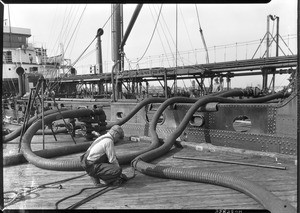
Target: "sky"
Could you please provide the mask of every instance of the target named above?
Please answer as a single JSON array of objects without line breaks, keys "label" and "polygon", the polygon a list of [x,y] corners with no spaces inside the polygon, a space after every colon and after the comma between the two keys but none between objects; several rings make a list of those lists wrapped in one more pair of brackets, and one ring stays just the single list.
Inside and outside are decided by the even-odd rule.
[{"label": "sky", "polygon": [[[176,49],[178,50],[177,59],[177,66],[206,63],[206,56],[199,30],[199,22],[207,45],[209,57],[209,62],[217,62],[250,59],[257,48],[267,29],[267,18],[269,14],[278,16],[280,20],[279,32],[288,45],[289,49],[281,42],[285,54],[297,53],[296,37],[297,29],[297,0],[273,0],[267,4],[187,4],[144,4],[125,46],[126,61],[125,69],[130,69],[161,66],[170,67],[176,66]],[[63,43],[65,54],[65,58],[69,58],[73,62],[80,58],[75,66],[79,74],[88,73],[90,66],[96,64],[95,41],[92,42],[99,27],[103,28],[102,45],[104,68],[104,72],[110,72],[112,67],[111,54],[110,24],[111,4],[12,4],[4,6],[4,21],[6,18],[6,25],[17,27],[30,28],[32,35],[28,42],[48,49],[48,56],[60,55],[61,49],[59,44]],[[125,4],[123,8],[124,12],[124,31],[126,30],[128,23],[137,4]],[[237,87],[246,84],[243,80],[237,78],[232,80],[232,84]],[[255,57],[261,57],[265,50],[264,42]],[[270,22],[270,33],[275,34],[276,26],[275,22]],[[252,86],[260,84],[261,80],[253,76]],[[90,45],[84,55],[80,57],[82,53]],[[273,56],[275,48],[271,48],[272,52]],[[10,14],[10,23],[9,21],[8,10]],[[159,21],[157,22],[160,9]],[[285,82],[284,78],[280,81]],[[199,21],[197,16],[198,11]]]}]

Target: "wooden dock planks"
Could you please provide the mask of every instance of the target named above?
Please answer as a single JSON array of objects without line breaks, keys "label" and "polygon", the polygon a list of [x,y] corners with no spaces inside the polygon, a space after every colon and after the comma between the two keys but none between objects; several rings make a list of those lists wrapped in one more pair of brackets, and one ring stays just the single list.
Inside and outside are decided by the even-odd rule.
[{"label": "wooden dock planks", "polygon": [[[201,183],[164,179],[147,176],[138,172],[136,177],[129,181],[119,188],[108,192],[79,207],[79,209],[189,209],[262,209],[261,205],[251,198],[237,191],[219,186]],[[175,148],[169,153],[151,163],[167,166],[171,166],[185,168],[192,168],[205,169],[226,174],[231,174],[251,180],[271,191],[276,195],[282,199],[287,199],[292,205],[296,207],[297,199],[297,167],[291,164],[287,165],[288,170],[279,170],[237,165],[224,164],[191,160],[175,159],[173,155],[206,157],[220,159],[267,164],[274,164],[273,160],[261,157],[247,157],[235,154],[230,155],[222,155],[218,153],[204,152],[197,151],[191,148],[187,148],[181,149]],[[13,190],[16,191],[27,186],[34,186],[84,174],[84,172],[68,172],[45,170],[36,167],[30,164],[22,164],[22,165],[7,167],[3,168],[3,178],[4,192]],[[94,187],[88,176],[62,183],[63,189],[53,188],[49,188],[41,189],[30,195],[24,200],[19,201],[7,207],[7,209],[54,209],[57,201],[63,198],[78,192],[83,188],[90,187]],[[150,144],[146,142],[128,142],[117,146],[117,154],[132,152],[143,149]],[[46,148],[68,145],[72,145],[73,143],[69,135],[62,135],[58,137],[59,141],[55,142],[53,136],[46,136]],[[63,209],[88,196],[100,189],[89,189],[74,198],[69,199],[59,204],[59,208]],[[2,153],[8,153],[10,149],[16,151],[18,138],[12,142],[8,143]],[[41,136],[35,136],[32,145],[34,149],[41,149]],[[129,176],[132,176],[132,169],[128,166],[123,166],[123,172]],[[80,153],[62,157],[58,159],[71,159],[80,157]],[[80,138],[75,139],[84,143],[84,139]]]}]

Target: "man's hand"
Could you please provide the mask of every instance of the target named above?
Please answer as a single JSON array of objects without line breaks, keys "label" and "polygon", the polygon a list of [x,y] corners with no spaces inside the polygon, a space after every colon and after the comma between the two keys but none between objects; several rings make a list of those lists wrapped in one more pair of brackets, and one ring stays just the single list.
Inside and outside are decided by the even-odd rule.
[{"label": "man's hand", "polygon": [[101,136],[100,135],[98,132],[94,131],[90,132],[97,137]]}]

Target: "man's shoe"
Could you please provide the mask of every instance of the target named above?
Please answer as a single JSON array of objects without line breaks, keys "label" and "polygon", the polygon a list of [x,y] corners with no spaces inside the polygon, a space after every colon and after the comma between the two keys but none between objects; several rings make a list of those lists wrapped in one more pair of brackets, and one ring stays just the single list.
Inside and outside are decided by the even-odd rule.
[{"label": "man's shoe", "polygon": [[118,179],[110,183],[109,185],[114,186],[116,186],[122,184],[124,182],[121,178],[119,179]]},{"label": "man's shoe", "polygon": [[122,180],[127,181],[129,179],[125,174],[121,174],[120,177]]},{"label": "man's shoe", "polygon": [[97,186],[101,183],[100,182],[99,178],[97,178],[90,176],[92,177],[90,177],[94,185]]}]

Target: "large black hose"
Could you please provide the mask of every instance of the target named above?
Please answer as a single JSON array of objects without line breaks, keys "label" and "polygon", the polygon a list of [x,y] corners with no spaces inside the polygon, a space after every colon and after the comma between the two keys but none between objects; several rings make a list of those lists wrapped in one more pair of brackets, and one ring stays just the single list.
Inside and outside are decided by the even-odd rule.
[{"label": "large black hose", "polygon": [[[42,124],[40,119],[31,126],[27,130],[23,137],[22,144],[21,149],[22,147],[22,152],[24,156],[28,161],[36,166],[44,169],[64,171],[79,171],[83,170],[80,164],[79,160],[68,160],[62,161],[50,159],[44,159],[41,157],[43,153],[39,153],[40,157],[33,153],[30,147],[31,140],[36,131],[40,128]],[[129,154],[125,154],[118,156],[118,160],[121,165],[128,164],[136,157],[139,155],[157,147],[161,144],[157,140],[157,143],[151,143],[150,146],[143,150],[133,153]],[[162,102],[166,99],[158,98],[151,98],[144,101],[137,105],[133,111],[137,112],[141,108],[147,104],[156,102],[157,103]],[[80,114],[79,115],[78,110],[74,110],[70,111],[66,111],[61,113],[64,118],[84,117]],[[44,122],[49,123],[55,120],[60,118],[58,113],[50,115],[44,117]],[[81,151],[86,151],[90,144],[90,143],[81,146]],[[121,120],[121,124],[125,120],[129,120],[134,114],[130,113],[126,118]],[[82,109],[80,113],[90,113],[92,111],[84,112]],[[186,101],[192,101],[185,98]],[[192,102],[197,101],[194,98]],[[59,148],[58,148],[57,152],[60,153]],[[120,121],[116,123],[120,125]]]},{"label": "large black hose", "polygon": [[241,192],[251,197],[261,204],[266,209],[273,213],[296,213],[296,209],[287,202],[282,200],[278,198],[272,193],[268,191],[262,187],[252,182],[239,177],[235,177],[231,175],[227,175],[216,172],[200,170],[201,169],[195,169],[177,168],[165,166],[159,166],[147,163],[140,160],[135,162],[137,170],[143,173],[151,176],[169,179],[173,179],[189,181],[218,185],[236,190]]},{"label": "large black hose", "polygon": [[[176,103],[174,102],[181,103],[195,103],[198,99],[193,98],[181,97],[175,97],[167,100],[164,98],[149,98],[144,100],[137,105],[126,117],[122,119],[117,122],[110,125],[109,128],[114,125],[121,125],[128,121],[131,117],[135,115],[141,108],[150,103],[161,103],[165,101],[166,102],[172,99],[173,100],[177,100],[172,102]],[[160,146],[160,142],[159,141],[157,137],[157,140],[151,140],[151,145],[142,150],[129,154],[124,154],[120,156],[118,156],[118,161],[123,165],[129,164],[134,158],[140,155],[156,148]],[[226,93],[229,97],[230,96],[236,92],[236,90],[228,92],[222,92],[211,94],[211,96],[226,96]],[[149,124],[153,126],[151,127],[150,125],[150,135],[154,134],[158,135],[157,134],[155,130],[157,122],[152,122]],[[237,90],[240,91],[242,90]],[[241,94],[243,93],[238,93]]]},{"label": "large black hose", "polygon": [[140,109],[148,104],[153,103],[161,103],[165,101],[167,99],[163,98],[152,98],[154,97],[145,99],[136,105],[134,109],[125,117],[113,123],[107,125],[106,128],[106,129],[110,129],[113,125],[122,125],[132,118]]},{"label": "large black hose", "polygon": [[[169,151],[175,141],[181,134],[190,120],[191,116],[201,107],[210,102],[231,103],[260,103],[268,101],[275,99],[284,97],[284,93],[279,92],[268,96],[258,98],[244,99],[235,99],[223,98],[229,96],[237,96],[244,95],[246,91],[240,90],[236,90],[234,91],[229,91],[227,94],[225,93],[222,94],[223,97],[209,96],[203,97],[205,98],[200,99],[190,108],[181,122],[174,132],[167,138],[166,143],[162,146],[151,151],[143,154],[138,157],[147,162],[155,159],[161,156]],[[167,107],[171,104],[176,102],[178,98],[174,98],[168,100],[159,107],[156,112],[152,119],[153,124],[149,127],[155,128],[159,118],[161,114],[165,109]],[[159,140],[155,129],[149,129],[152,133],[152,140]]]},{"label": "large black hose", "polygon": [[[131,112],[131,113],[124,118],[120,120],[109,125],[108,124],[108,129],[112,127],[110,126],[117,125],[122,125],[138,112],[141,108],[148,104],[153,103],[161,103],[166,100],[163,98],[148,98],[139,103]],[[47,150],[49,151],[40,150],[42,151],[33,152],[35,153],[41,157],[44,157],[51,158],[51,153],[53,153],[53,157],[60,156],[65,154],[74,153],[73,150],[75,148],[76,152],[81,152],[86,151],[90,144],[85,144],[84,146],[80,145],[78,145],[80,147],[79,151],[76,147],[77,145],[74,145],[74,148],[70,148],[70,152],[69,153],[65,153],[63,148],[64,147],[56,148],[54,152]],[[4,158],[4,166],[16,165],[20,163],[26,162],[26,160],[22,154],[16,154],[18,155],[8,156]],[[140,151],[130,155],[121,155],[119,161],[123,164],[127,164],[131,162],[135,157],[149,150],[147,147],[144,151]],[[18,135],[21,131],[22,127],[21,129],[13,133],[15,134],[10,136],[11,137],[18,137]],[[54,110],[49,110],[45,115],[53,114],[54,113],[58,111]],[[150,149],[154,148],[160,145],[158,144],[150,144]],[[41,129],[34,133],[35,134],[40,134]],[[32,124],[35,120],[31,119],[29,123]],[[32,138],[30,139],[27,138],[27,142],[31,140]],[[46,152],[48,153],[44,155],[45,151]],[[41,113],[40,115],[37,117],[41,117]],[[56,118],[54,120],[52,119],[53,122]],[[61,109],[64,110],[66,109]]]},{"label": "large black hose", "polygon": [[[33,151],[34,154],[38,156],[42,156],[44,158],[51,158],[56,157],[73,154],[75,153],[79,153],[87,149],[90,145],[90,143],[82,143],[80,144],[72,145],[61,147],[56,148]],[[18,153],[18,154],[8,156],[4,156],[3,159],[3,165],[4,167],[16,165],[27,162],[26,158],[24,157],[22,153]]]},{"label": "large black hose", "polygon": [[[153,165],[142,161],[151,161],[161,156],[170,150],[177,137],[179,137],[189,121],[192,115],[196,112],[198,108],[210,102],[233,103],[259,103],[264,102],[278,98],[281,98],[285,95],[282,93],[276,93],[278,94],[270,95],[265,97],[252,99],[242,100],[229,99],[218,97],[206,97],[197,101],[188,111],[186,115],[180,124],[163,145],[139,156],[132,161],[132,165],[139,171],[152,176],[190,181],[201,182],[219,185],[240,191],[253,198],[260,203],[267,209],[274,213],[289,212],[297,212],[288,202],[280,200],[275,195],[261,187],[247,180],[229,175],[226,175],[215,172],[205,171],[190,169],[167,167]],[[175,97],[173,100],[169,100],[162,104],[158,109],[152,120],[153,124],[151,127],[155,127],[159,117],[166,107],[174,101],[176,101]],[[156,133],[151,135],[153,140],[159,140]],[[151,132],[156,131],[151,128]]]},{"label": "large black hose", "polygon": [[[79,161],[58,161],[49,159],[45,159],[36,155],[32,151],[30,146],[31,140],[37,130],[41,129],[42,121],[38,120],[32,125],[28,129],[24,135],[21,146],[21,150],[24,156],[27,160],[29,162],[40,168],[51,169],[61,171],[81,171],[84,169],[80,165]],[[50,123],[54,121],[54,120],[58,120],[64,118],[88,117],[99,114],[100,116],[104,111],[94,111],[87,109],[79,109],[77,110],[70,110],[59,113],[49,115],[44,117],[44,123]],[[88,147],[89,147],[90,143],[86,143],[82,148],[84,152]]]},{"label": "large black hose", "polygon": [[[56,170],[56,169],[70,171],[76,171],[81,170],[79,161],[66,161],[48,160],[44,164],[41,157],[43,157],[42,153],[43,152],[39,153],[40,158],[33,157],[30,159],[33,159],[32,163],[37,166],[45,169]],[[155,140],[151,142],[150,146],[140,151],[134,153],[128,154],[124,154],[117,157],[121,165],[124,165],[129,163],[136,157],[155,148],[159,146],[160,144],[158,140]],[[160,103],[166,100],[163,98],[148,98],[139,103],[132,111],[132,112],[122,119],[112,124],[111,126],[116,124],[121,125],[127,121],[138,112],[141,108],[150,103]],[[36,131],[35,129],[40,128],[41,124],[41,121],[36,123],[28,130],[29,134],[24,135],[22,143],[27,144],[25,150],[26,153],[31,156],[36,156],[31,150],[28,146],[30,147],[30,143],[32,138]],[[184,102],[193,103],[197,101],[198,99],[182,98],[176,102]],[[51,116],[51,118],[45,116],[45,123],[53,122],[56,118],[56,116]],[[86,151],[86,150],[90,144],[87,144],[86,147],[82,147],[82,151]],[[72,117],[76,115],[72,113],[68,113],[68,115],[72,114]],[[67,118],[63,112],[63,117]],[[150,132],[152,135],[156,131]],[[19,157],[10,157],[15,159]],[[61,153],[59,150],[56,152]],[[218,93],[214,94],[217,95]],[[72,152],[72,150],[69,151]],[[156,128],[151,128],[154,129]]]},{"label": "large black hose", "polygon": [[[6,143],[16,138],[21,134],[23,126],[18,127],[17,129],[12,132],[8,134],[3,137],[3,143]],[[35,121],[40,118],[42,118],[42,114],[38,114],[38,115],[31,118],[30,118],[26,127],[26,129]],[[44,112],[44,116],[50,115],[51,114],[56,113],[59,111],[55,109],[56,110],[48,110]],[[68,109],[60,109],[60,111],[63,111]]]}]

